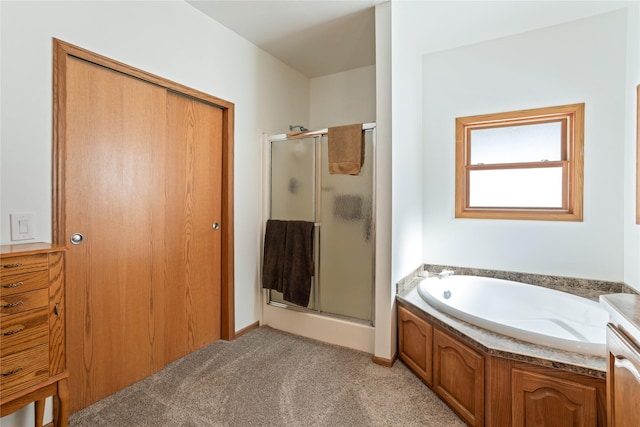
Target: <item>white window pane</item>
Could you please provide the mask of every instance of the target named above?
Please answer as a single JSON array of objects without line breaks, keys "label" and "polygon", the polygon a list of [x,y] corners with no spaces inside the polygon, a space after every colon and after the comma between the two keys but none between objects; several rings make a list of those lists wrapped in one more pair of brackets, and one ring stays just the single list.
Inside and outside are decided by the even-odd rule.
[{"label": "white window pane", "polygon": [[508,163],[549,161],[562,160],[562,126],[560,122],[532,124],[482,129],[471,129],[471,164],[487,164]]},{"label": "white window pane", "polygon": [[507,169],[491,170],[476,170],[470,171],[469,195],[470,199],[469,203],[470,207],[488,207],[523,208],[527,207],[538,208],[562,208],[562,167],[552,168]]}]

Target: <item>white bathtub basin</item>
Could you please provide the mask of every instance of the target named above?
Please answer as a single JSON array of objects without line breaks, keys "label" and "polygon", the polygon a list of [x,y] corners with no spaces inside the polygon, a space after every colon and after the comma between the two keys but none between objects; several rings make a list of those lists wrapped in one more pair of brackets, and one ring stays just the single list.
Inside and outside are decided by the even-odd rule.
[{"label": "white bathtub basin", "polygon": [[606,325],[609,319],[608,313],[596,302],[567,293],[541,287],[505,280],[473,276],[454,275],[441,279],[434,277],[423,280],[419,285],[418,292],[422,299],[437,309],[467,322],[505,335],[532,343],[584,354],[599,356],[606,356]]}]

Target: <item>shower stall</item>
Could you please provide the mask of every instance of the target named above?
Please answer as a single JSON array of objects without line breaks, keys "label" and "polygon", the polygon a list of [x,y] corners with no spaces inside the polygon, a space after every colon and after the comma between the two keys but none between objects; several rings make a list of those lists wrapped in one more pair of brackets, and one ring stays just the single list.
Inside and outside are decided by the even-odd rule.
[{"label": "shower stall", "polygon": [[313,223],[313,245],[314,273],[311,279],[311,292],[308,305],[304,307],[285,300],[282,293],[272,289],[267,290],[268,304],[284,308],[342,318],[370,325],[374,323],[374,307],[375,190],[375,123],[362,124],[363,151],[364,156],[362,166],[358,175],[330,174],[328,164],[328,130],[324,130],[272,136],[268,138],[268,153],[270,158],[269,207],[269,218],[273,220],[292,221],[307,221]]}]

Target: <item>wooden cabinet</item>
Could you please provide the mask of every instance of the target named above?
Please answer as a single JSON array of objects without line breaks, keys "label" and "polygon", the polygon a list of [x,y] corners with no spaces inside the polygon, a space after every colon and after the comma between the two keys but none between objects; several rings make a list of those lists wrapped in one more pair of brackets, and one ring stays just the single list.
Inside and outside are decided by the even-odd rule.
[{"label": "wooden cabinet", "polygon": [[399,341],[399,357],[412,370],[467,423],[474,426],[484,426],[484,356],[479,353],[439,328],[435,327],[425,318],[412,311],[407,307],[399,305],[398,309]]},{"label": "wooden cabinet", "polygon": [[607,331],[608,360],[607,367],[607,407],[610,427],[637,427],[640,423],[640,349],[615,326],[609,325]]},{"label": "wooden cabinet", "polygon": [[[413,371],[470,426],[490,426],[494,427],[515,426],[537,427],[592,426],[607,426],[605,380],[491,355],[471,345],[415,309],[398,304],[398,319],[399,357]],[[635,396],[635,409],[624,413],[635,415],[640,413],[639,398]],[[619,424],[626,426],[640,426],[639,419],[635,418],[630,424]],[[640,377],[636,377],[636,386],[640,387]],[[640,356],[638,356],[636,367],[640,369]]]},{"label": "wooden cabinet", "polygon": [[434,335],[433,361],[434,365],[434,389],[438,395],[454,409],[463,419],[468,424],[474,426],[484,426],[484,357],[480,354],[456,339],[436,328]]},{"label": "wooden cabinet", "polygon": [[55,421],[57,426],[67,426],[68,408],[67,399],[68,395],[65,350],[64,283],[64,248],[37,243],[33,244],[2,246],[0,250],[0,416],[8,415],[35,401],[36,426],[42,426],[45,397],[57,396]]},{"label": "wooden cabinet", "polygon": [[403,307],[399,307],[398,312],[399,332],[399,356],[427,385],[431,386],[433,381],[432,368],[432,326],[427,322]]},{"label": "wooden cabinet", "polygon": [[[589,426],[594,427],[598,426],[598,391],[596,385],[587,384],[536,371],[528,367],[524,369],[512,369],[512,427],[561,427],[566,426],[585,427]],[[603,419],[601,425],[605,425]]]}]

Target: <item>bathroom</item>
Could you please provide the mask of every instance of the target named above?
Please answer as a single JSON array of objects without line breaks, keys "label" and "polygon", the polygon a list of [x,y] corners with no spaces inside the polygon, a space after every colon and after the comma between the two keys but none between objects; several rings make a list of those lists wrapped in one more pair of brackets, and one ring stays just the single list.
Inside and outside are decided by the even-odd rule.
[{"label": "bathroom", "polygon": [[[344,73],[308,78],[183,2],[97,4],[2,2],[2,204],[0,213],[3,244],[9,244],[9,213],[34,212],[36,221],[36,240],[51,240],[51,37],[55,37],[234,102],[237,106],[235,132],[236,183],[235,190],[235,324],[238,331],[260,321],[277,327],[286,321],[276,309],[265,306],[259,285],[264,208],[264,136],[288,132],[288,125],[300,123],[311,129],[356,122],[377,122],[375,328],[307,315],[294,325],[309,336],[339,344],[353,342],[382,361],[391,361],[396,353],[395,284],[424,263],[535,273],[623,282],[640,290],[640,229],[635,222],[635,87],[640,80],[638,36],[638,3],[620,3],[621,9],[601,1],[583,9],[591,12],[572,15],[560,7],[552,13],[541,12],[541,29],[529,26],[531,14],[502,33],[491,22],[478,33],[462,39],[424,38],[417,29],[455,22],[458,37],[464,27],[479,27],[474,20],[482,8],[488,19],[500,20],[502,11],[481,2],[466,5],[468,22],[461,19],[458,5],[451,7],[439,2],[388,2],[375,5],[375,63]],[[586,103],[584,221],[578,222],[477,220],[454,219],[454,151],[453,130],[455,117],[573,103]],[[351,91],[359,104],[344,110],[340,98]],[[436,3],[440,15],[425,13]],[[169,24],[179,27],[177,31],[166,31]]]}]

